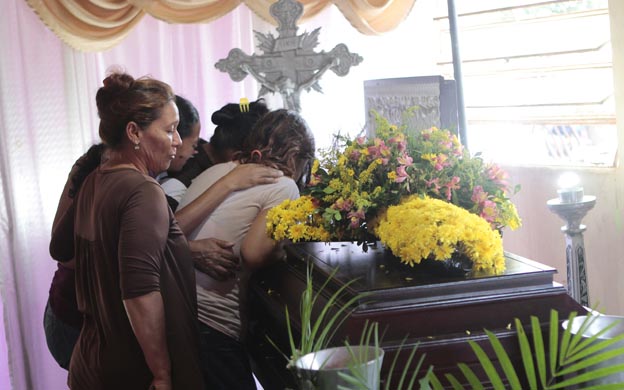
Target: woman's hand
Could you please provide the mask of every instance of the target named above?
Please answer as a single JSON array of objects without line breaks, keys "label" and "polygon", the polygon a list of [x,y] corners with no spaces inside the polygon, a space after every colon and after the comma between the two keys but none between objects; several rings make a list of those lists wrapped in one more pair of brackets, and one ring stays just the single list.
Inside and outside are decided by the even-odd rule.
[{"label": "woman's hand", "polygon": [[248,163],[250,164],[240,164],[226,175],[222,179],[227,185],[230,190],[235,191],[246,189],[258,185],[275,183],[283,175],[282,171],[260,164]]},{"label": "woman's hand", "polygon": [[232,278],[240,268],[240,263],[238,258],[233,251],[233,243],[213,238],[209,238],[200,240],[190,241],[189,243],[195,267],[202,272],[217,280],[222,281]]}]

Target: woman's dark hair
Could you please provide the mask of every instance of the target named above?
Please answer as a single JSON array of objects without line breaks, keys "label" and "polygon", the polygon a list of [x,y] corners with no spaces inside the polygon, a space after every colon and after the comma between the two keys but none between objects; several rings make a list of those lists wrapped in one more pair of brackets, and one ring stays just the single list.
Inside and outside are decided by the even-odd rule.
[{"label": "woman's dark hair", "polygon": [[177,106],[179,113],[179,123],[177,129],[181,139],[183,139],[187,137],[191,134],[191,130],[193,126],[199,123],[200,119],[198,111],[194,105],[188,100],[178,95],[175,95],[175,102]]},{"label": "woman's dark hair", "polygon": [[230,103],[225,105],[219,110],[213,113],[211,119],[214,124],[217,125],[210,140],[210,144],[217,153],[229,150],[238,151],[242,149],[245,140],[251,131],[256,122],[269,111],[263,99],[258,100],[250,103],[248,111],[242,112],[239,104]]},{"label": "woman's dark hair", "polygon": [[[271,112],[262,117],[256,124],[247,138],[239,157],[242,163],[261,163],[282,170],[285,176],[289,176],[298,181],[302,178],[293,177],[298,164],[308,164],[306,170],[310,170],[315,148],[314,139],[305,121],[298,113],[284,109],[280,109]],[[309,172],[303,172],[305,177],[306,182],[309,178]]]},{"label": "woman's dark hair", "polygon": [[98,167],[102,159],[102,155],[104,152],[106,147],[104,144],[100,143],[91,146],[85,154],[76,161],[75,166],[75,170],[71,177],[71,185],[68,191],[68,198],[74,198],[81,186],[84,180],[92,171]]},{"label": "woman's dark hair", "polygon": [[169,102],[174,100],[175,96],[170,86],[164,82],[147,77],[136,79],[125,73],[113,72],[104,79],[103,85],[96,94],[96,102],[100,119],[99,134],[104,143],[111,148],[115,148],[121,144],[127,124],[132,121],[142,128],[145,128],[160,117],[162,108]]}]

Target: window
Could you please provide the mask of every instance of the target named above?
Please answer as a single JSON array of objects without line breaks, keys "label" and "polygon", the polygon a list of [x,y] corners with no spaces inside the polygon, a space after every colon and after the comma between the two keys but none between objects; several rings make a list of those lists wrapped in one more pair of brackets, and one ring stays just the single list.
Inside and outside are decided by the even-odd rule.
[{"label": "window", "polygon": [[[564,0],[552,1],[508,0],[472,0],[468,1],[456,1],[469,146],[471,152],[481,151],[486,157],[501,163],[543,165],[610,166],[614,164],[617,140],[613,86],[608,0]],[[446,0],[439,0],[440,17],[435,20],[440,24],[441,38],[441,51],[438,66],[444,78],[453,78],[453,69]]]}]

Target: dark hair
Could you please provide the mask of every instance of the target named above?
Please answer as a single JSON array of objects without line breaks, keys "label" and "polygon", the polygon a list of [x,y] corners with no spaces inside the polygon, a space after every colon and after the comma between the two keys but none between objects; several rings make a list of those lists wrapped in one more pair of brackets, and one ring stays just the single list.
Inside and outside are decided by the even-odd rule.
[{"label": "dark hair", "polygon": [[284,109],[280,109],[271,112],[262,117],[256,124],[248,137],[240,154],[240,160],[244,163],[261,163],[282,170],[286,176],[292,177],[295,172],[298,160],[306,160],[310,165],[314,157],[314,139],[305,121],[298,113]]},{"label": "dark hair", "polygon": [[262,98],[249,104],[249,111],[242,112],[239,104],[230,103],[225,105],[219,110],[213,113],[211,119],[214,124],[217,125],[210,140],[213,150],[217,152],[231,150],[238,151],[242,149],[245,140],[251,131],[256,122],[269,111]]},{"label": "dark hair", "polygon": [[140,78],[136,80],[128,74],[119,72],[113,72],[104,79],[103,85],[96,94],[96,102],[100,119],[99,134],[102,140],[111,148],[115,148],[122,142],[127,124],[132,121],[144,129],[160,117],[162,108],[175,97],[170,86],[162,81],[147,77]]},{"label": "dark hair", "polygon": [[68,198],[74,198],[81,186],[85,178],[95,169],[99,166],[104,152],[106,147],[103,143],[91,145],[87,152],[76,161],[75,166],[76,170],[71,177],[71,185],[68,191]]},{"label": "dark hair", "polygon": [[175,102],[177,106],[179,113],[179,123],[177,129],[181,139],[183,139],[189,136],[191,132],[192,127],[197,124],[200,120],[199,114],[195,106],[188,100],[178,95],[175,95]]}]

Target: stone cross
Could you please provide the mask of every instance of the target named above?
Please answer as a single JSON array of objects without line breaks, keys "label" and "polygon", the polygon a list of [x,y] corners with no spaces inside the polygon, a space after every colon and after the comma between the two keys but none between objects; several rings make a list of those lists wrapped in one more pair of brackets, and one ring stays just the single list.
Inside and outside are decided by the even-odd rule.
[{"label": "stone cross", "polygon": [[259,42],[257,46],[263,53],[248,55],[238,48],[232,49],[226,58],[218,61],[214,66],[221,71],[228,73],[233,81],[242,81],[248,74],[255,78],[262,86],[259,92],[259,97],[269,92],[280,94],[284,103],[285,108],[300,111],[300,94],[302,90],[310,91],[310,88],[322,93],[318,80],[327,70],[331,70],[339,76],[347,75],[351,66],[359,65],[363,58],[357,54],[350,53],[346,45],[340,43],[329,52],[314,52],[314,48],[318,45],[319,27],[310,33],[296,34],[298,28],[296,22],[303,13],[303,5],[295,0],[280,0],[270,6],[270,13],[278,22],[278,36],[274,37],[271,33],[264,34],[254,31],[256,37]]}]

